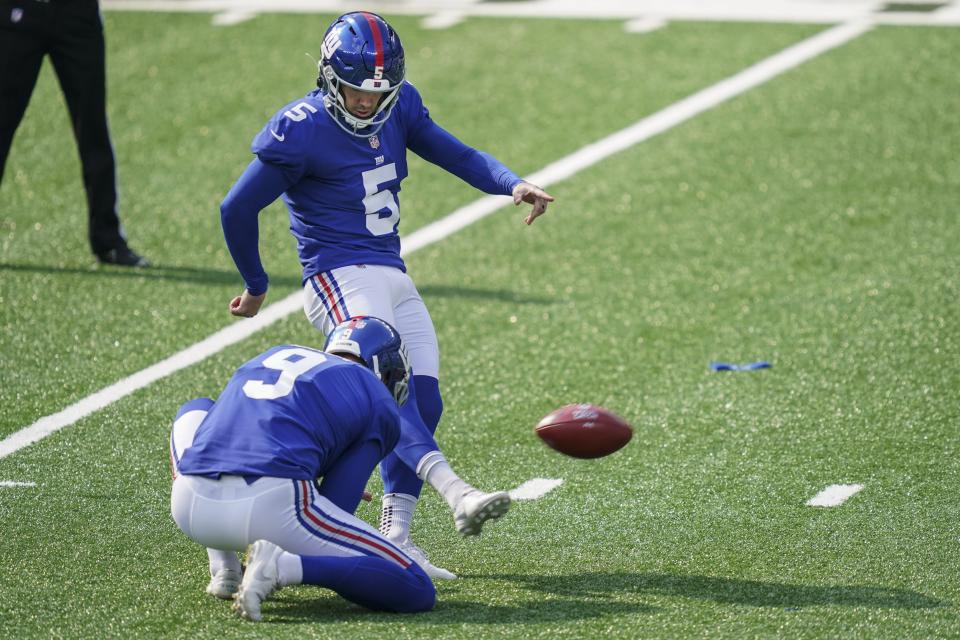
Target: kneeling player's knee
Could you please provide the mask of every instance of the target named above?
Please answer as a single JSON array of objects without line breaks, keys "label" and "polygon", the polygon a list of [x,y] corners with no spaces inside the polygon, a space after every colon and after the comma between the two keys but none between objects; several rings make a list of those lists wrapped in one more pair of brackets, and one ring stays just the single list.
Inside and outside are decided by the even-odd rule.
[{"label": "kneeling player's knee", "polygon": [[429,611],[434,608],[436,601],[436,591],[432,581],[422,569],[417,565],[413,565],[407,570],[414,574],[414,578],[410,581],[410,588],[402,608],[401,612],[406,613],[413,613]]},{"label": "kneeling player's knee", "polygon": [[432,610],[434,608],[436,600],[436,591],[432,584],[420,592],[419,598],[416,604],[416,608],[411,611],[413,612],[424,612]]}]

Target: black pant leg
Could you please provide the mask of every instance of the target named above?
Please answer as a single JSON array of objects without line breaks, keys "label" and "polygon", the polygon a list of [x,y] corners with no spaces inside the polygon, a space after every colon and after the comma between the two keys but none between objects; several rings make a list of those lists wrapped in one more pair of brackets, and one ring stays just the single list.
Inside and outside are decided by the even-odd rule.
[{"label": "black pant leg", "polygon": [[33,2],[28,3],[0,0],[0,182],[3,176],[6,162],[15,132],[21,121],[36,83],[46,50],[47,40],[41,27],[44,16],[37,13],[47,9]]},{"label": "black pant leg", "polygon": [[107,123],[106,94],[105,44],[97,0],[74,0],[63,4],[56,4],[56,34],[50,52],[51,59],[67,102],[80,156],[89,212],[89,237],[93,253],[101,253],[126,244],[117,213],[116,163]]}]

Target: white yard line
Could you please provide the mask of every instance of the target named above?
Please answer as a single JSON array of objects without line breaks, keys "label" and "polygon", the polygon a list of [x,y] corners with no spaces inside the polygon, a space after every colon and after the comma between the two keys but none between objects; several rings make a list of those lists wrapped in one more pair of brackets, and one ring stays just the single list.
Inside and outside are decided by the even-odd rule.
[{"label": "white yard line", "polygon": [[[728,78],[639,121],[633,125],[587,146],[547,166],[527,178],[530,182],[546,187],[569,177],[612,155],[648,139],[761,84],[829,50],[856,38],[870,28],[870,22],[859,21],[831,28],[786,49]],[[469,225],[513,201],[507,196],[486,196],[421,229],[403,241],[403,248],[411,252],[437,241]]]},{"label": "white yard line", "polygon": [[237,321],[203,340],[151,366],[113,384],[67,407],[61,411],[43,418],[0,441],[0,458],[5,457],[95,412],[152,383],[186,367],[197,363],[244,339],[303,307],[299,292],[265,308],[254,318]]},{"label": "white yard line", "polygon": [[841,505],[865,487],[861,484],[835,484],[827,487],[806,502],[806,506],[825,507],[832,507]]},{"label": "white yard line", "polygon": [[[856,38],[871,27],[870,21],[856,21],[828,29],[794,45],[736,74],[663,109],[622,130],[584,147],[536,172],[526,179],[543,187],[559,182],[615,154],[680,124],[817,56]],[[5,457],[97,411],[154,382],[219,352],[302,308],[302,293],[298,291],[267,307],[254,318],[238,321],[162,361],[117,382],[71,405],[59,412],[42,418],[0,441],[0,459]],[[509,196],[486,196],[403,238],[401,254],[407,255],[445,238],[513,202]]]},{"label": "white yard line", "polygon": [[518,487],[510,491],[509,494],[512,500],[534,500],[542,497],[554,489],[563,484],[563,479],[534,478],[525,482]]},{"label": "white yard line", "polygon": [[37,486],[35,482],[6,481],[0,481],[0,488],[25,487],[35,487]]}]

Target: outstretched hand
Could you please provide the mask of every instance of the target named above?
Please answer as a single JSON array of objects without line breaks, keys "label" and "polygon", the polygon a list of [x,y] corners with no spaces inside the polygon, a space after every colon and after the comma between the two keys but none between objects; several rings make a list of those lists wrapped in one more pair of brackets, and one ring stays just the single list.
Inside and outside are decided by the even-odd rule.
[{"label": "outstretched hand", "polygon": [[524,220],[527,225],[532,224],[534,220],[545,212],[549,202],[553,202],[554,198],[539,187],[530,183],[524,181],[516,185],[513,190],[513,197],[515,205],[519,206],[523,202],[534,205],[531,210]]},{"label": "outstretched hand", "polygon": [[257,314],[265,299],[266,293],[254,296],[245,289],[241,295],[236,297],[230,302],[229,309],[231,314],[235,316],[252,317]]}]

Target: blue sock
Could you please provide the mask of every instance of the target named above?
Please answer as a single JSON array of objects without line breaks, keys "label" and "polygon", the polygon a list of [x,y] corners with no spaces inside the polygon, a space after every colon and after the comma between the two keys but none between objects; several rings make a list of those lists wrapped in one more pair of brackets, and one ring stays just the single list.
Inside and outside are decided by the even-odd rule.
[{"label": "blue sock", "polygon": [[438,379],[428,376],[414,376],[413,380],[416,387],[418,401],[417,406],[423,421],[431,434],[435,434],[443,411],[443,402],[440,392]]},{"label": "blue sock", "polygon": [[429,376],[414,376],[409,399],[401,409],[401,417],[404,422],[401,427],[401,437],[393,453],[384,458],[380,465],[381,476],[384,481],[384,493],[399,493],[418,497],[424,484],[416,475],[416,466],[422,457],[431,451],[438,450],[438,446],[432,436],[436,429],[443,409],[438,380]]},{"label": "blue sock", "polygon": [[406,570],[394,562],[377,557],[366,556],[344,557],[320,556],[300,556],[303,572],[303,584],[317,585],[331,589],[347,600],[376,611],[385,611],[401,613],[411,613],[431,610],[435,605],[436,592],[431,580],[416,563],[412,562]]}]

